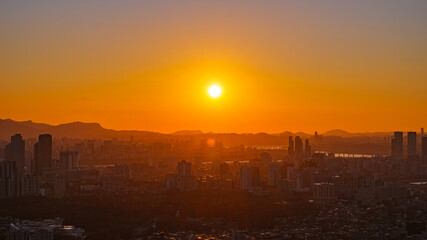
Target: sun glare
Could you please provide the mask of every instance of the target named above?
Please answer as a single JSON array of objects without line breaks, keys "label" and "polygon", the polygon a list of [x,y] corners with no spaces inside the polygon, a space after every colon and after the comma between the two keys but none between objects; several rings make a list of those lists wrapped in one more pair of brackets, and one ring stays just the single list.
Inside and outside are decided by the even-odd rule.
[{"label": "sun glare", "polygon": [[214,85],[210,86],[208,91],[209,95],[213,98],[217,98],[221,95],[222,91],[221,87],[217,85]]}]

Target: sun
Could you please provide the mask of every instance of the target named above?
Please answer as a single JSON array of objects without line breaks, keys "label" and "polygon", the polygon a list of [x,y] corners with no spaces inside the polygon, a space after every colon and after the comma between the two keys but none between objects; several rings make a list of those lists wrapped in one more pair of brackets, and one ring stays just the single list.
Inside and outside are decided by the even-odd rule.
[{"label": "sun", "polygon": [[221,95],[222,91],[221,87],[217,85],[211,85],[208,90],[209,95],[213,98],[217,98]]}]

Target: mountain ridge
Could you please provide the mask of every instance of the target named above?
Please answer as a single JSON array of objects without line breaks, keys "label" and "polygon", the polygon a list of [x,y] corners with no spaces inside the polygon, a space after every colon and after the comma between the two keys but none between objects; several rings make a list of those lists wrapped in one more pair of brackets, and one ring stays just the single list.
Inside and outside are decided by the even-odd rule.
[{"label": "mountain ridge", "polygon": [[[96,122],[88,123],[78,121],[55,125],[43,123],[37,123],[30,120],[24,121],[17,121],[7,118],[9,119],[0,119],[0,139],[8,139],[13,135],[17,133],[22,134],[24,138],[36,138],[40,134],[48,133],[57,138],[67,137],[71,138],[92,139],[96,138],[103,139],[120,138],[118,139],[128,139],[132,136],[140,138],[156,138],[164,136],[189,137],[198,136],[228,135],[245,136],[256,136],[269,137],[278,136],[282,137],[299,135],[304,138],[310,138],[314,135],[301,132],[292,133],[294,132],[285,131],[277,134],[271,134],[262,132],[256,133],[244,133],[240,134],[236,133],[215,133],[211,132],[205,133],[199,130],[181,130],[169,134],[150,131],[132,130],[117,130],[104,128],[101,124]],[[321,136],[330,137],[334,136],[341,137],[374,136],[390,136],[392,132],[359,133],[352,133],[339,129],[333,129],[319,135]]]}]

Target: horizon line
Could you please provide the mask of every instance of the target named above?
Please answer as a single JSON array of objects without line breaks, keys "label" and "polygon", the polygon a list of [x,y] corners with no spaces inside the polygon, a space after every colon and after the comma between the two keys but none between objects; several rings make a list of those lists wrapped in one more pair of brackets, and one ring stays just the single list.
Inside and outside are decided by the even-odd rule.
[{"label": "horizon line", "polygon": [[[26,122],[30,122],[36,124],[44,124],[49,125],[54,127],[62,125],[79,123],[84,124],[97,124],[102,128],[106,130],[121,131],[127,131],[131,132],[135,131],[140,132],[149,132],[163,134],[168,135],[186,131],[190,132],[194,132],[198,131],[202,134],[259,134],[278,135],[286,133],[295,134],[303,134],[310,135],[314,136],[317,131],[319,136],[320,136],[333,131],[341,131],[346,133],[344,134],[372,134],[379,133],[408,132],[412,132],[421,133],[421,131],[408,130],[399,130],[377,131],[364,131],[352,132],[342,129],[337,128],[328,130],[319,134],[318,130],[313,133],[308,133],[304,131],[290,131],[286,130],[278,132],[266,132],[262,131],[250,132],[223,132],[205,131],[198,129],[184,129],[176,130],[172,132],[165,132],[152,130],[130,129],[123,129],[107,128],[103,126],[101,122],[93,122],[73,121],[62,123],[55,123],[37,122],[29,119],[27,120],[15,120],[11,118],[0,118],[0,120],[9,120],[15,122],[23,123]],[[422,127],[418,128],[421,130]]]}]

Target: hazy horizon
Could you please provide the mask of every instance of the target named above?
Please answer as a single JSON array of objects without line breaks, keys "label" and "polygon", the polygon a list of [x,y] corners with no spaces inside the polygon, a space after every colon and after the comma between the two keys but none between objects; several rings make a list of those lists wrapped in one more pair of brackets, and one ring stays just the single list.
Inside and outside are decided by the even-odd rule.
[{"label": "hazy horizon", "polygon": [[[200,131],[204,134],[210,134],[208,133],[219,134],[235,133],[238,134],[256,134],[260,133],[275,134],[279,134],[287,132],[294,133],[292,134],[302,133],[310,135],[314,135],[316,131],[312,132],[304,131],[291,131],[284,129],[283,131],[275,132],[268,132],[264,131],[254,132],[216,132],[207,130],[199,129],[178,129],[174,131],[170,132],[165,132],[155,131],[148,129],[124,129],[108,128],[104,126],[102,122],[88,122],[78,121],[58,123],[40,122],[35,121],[30,119],[24,120],[20,120],[9,118],[0,118],[0,120],[10,120],[16,122],[26,122],[30,121],[36,124],[47,124],[53,126],[76,123],[91,124],[99,124],[103,128],[108,130],[121,131],[143,131],[159,133],[164,134],[172,134],[185,131]],[[421,127],[417,129],[395,129],[387,131],[366,131],[352,132],[345,129],[340,129],[336,128],[327,130],[323,132],[317,131],[319,135],[320,135],[334,131],[342,131],[346,132],[350,134],[363,134],[386,133],[391,133],[396,131],[407,132],[415,132],[420,133]]]}]

